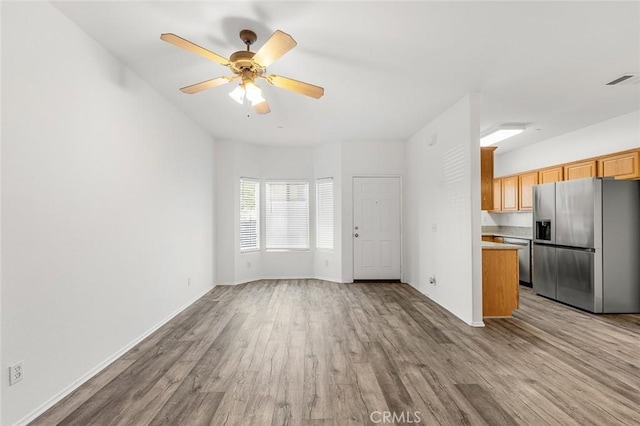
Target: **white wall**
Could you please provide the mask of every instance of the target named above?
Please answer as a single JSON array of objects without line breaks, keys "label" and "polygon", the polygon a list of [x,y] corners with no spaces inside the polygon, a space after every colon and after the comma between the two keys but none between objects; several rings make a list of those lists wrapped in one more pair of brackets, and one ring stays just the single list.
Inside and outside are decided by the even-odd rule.
[{"label": "white wall", "polygon": [[[406,143],[406,164],[404,225],[405,281],[444,307],[469,324],[482,325],[480,222],[480,193],[478,101],[476,95],[467,95],[430,123]],[[436,276],[436,285],[428,284],[431,276]]]},{"label": "white wall", "polygon": [[[216,282],[220,284],[236,284],[260,279],[283,278],[310,278],[315,276],[314,266],[315,238],[314,240],[315,195],[313,147],[287,147],[267,146],[235,141],[217,141],[216,146],[216,168],[218,172],[216,185],[217,235],[217,273]],[[310,250],[277,252],[264,250],[265,233],[264,224],[265,205],[264,200],[264,181],[281,179],[309,181],[310,194]],[[241,177],[261,179],[261,235],[262,249],[256,252],[240,253],[239,242],[239,182]]]},{"label": "white wall", "polygon": [[215,284],[229,284],[235,281],[235,228],[233,227],[235,210],[231,207],[235,202],[235,187],[230,177],[234,174],[235,147],[233,142],[225,141],[216,141],[214,145],[215,155],[215,235],[216,239]]},{"label": "white wall", "polygon": [[404,155],[405,145],[404,141],[350,141],[341,143],[342,172],[342,282],[353,282],[353,176],[369,176],[386,175],[403,177],[405,169],[405,159]]},{"label": "white wall", "polygon": [[[2,425],[10,425],[29,416],[124,349],[212,287],[214,250],[213,235],[213,140],[48,3],[2,3],[2,9],[2,290]],[[23,381],[9,388],[7,366],[23,360],[25,373]]]},{"label": "white wall", "polygon": [[494,160],[494,174],[498,177],[559,164],[610,153],[640,147],[640,110],[558,136],[517,150],[501,154],[499,149],[495,151]]},{"label": "white wall", "polygon": [[[305,251],[294,251],[286,252],[264,251],[263,256],[263,278],[314,278],[315,228],[315,194],[313,148],[305,145],[305,147],[262,147],[261,159],[263,168],[263,180],[301,180],[309,182],[309,219],[310,249]],[[264,216],[264,203],[262,203]]]},{"label": "white wall", "polygon": [[532,213],[530,212],[491,213],[490,212],[482,211],[481,216],[481,221],[483,226],[503,226],[526,227],[532,227]]},{"label": "white wall", "polygon": [[[316,278],[340,282],[353,282],[352,225],[352,176],[373,175],[389,175],[402,176],[404,169],[404,142],[382,141],[327,143],[313,147],[267,146],[241,142],[217,141],[216,145],[217,195],[217,245],[218,249],[216,282],[222,284],[235,284],[265,278]],[[310,181],[310,250],[297,252],[268,252],[263,249],[259,252],[240,254],[238,240],[239,181],[240,177],[252,177],[264,180],[277,179],[301,179]],[[315,250],[315,178],[334,177],[334,252]],[[222,253],[224,247],[233,247],[234,254]],[[262,229],[262,240],[264,243],[264,229]],[[264,219],[264,201],[262,215]]]}]

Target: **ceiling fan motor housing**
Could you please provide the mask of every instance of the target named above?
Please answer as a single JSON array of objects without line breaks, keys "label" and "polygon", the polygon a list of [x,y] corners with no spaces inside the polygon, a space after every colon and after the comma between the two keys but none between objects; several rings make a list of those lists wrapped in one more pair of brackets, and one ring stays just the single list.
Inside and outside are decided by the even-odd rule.
[{"label": "ceiling fan motor housing", "polygon": [[237,51],[230,56],[230,67],[233,72],[237,74],[240,74],[244,71],[248,70],[257,74],[258,75],[262,75],[266,69],[263,67],[261,67],[252,60],[256,52],[244,51]]}]

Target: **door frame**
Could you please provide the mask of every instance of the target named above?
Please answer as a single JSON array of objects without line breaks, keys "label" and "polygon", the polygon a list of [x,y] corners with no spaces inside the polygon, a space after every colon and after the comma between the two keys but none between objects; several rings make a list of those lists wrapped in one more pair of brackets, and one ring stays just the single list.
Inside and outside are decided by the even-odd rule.
[{"label": "door frame", "polygon": [[399,181],[399,204],[400,224],[399,228],[400,236],[400,281],[404,283],[404,213],[403,209],[404,201],[403,180],[403,176],[399,174],[358,174],[351,177],[351,222],[350,226],[351,242],[351,268],[352,272],[351,277],[351,282],[354,282],[355,270],[355,255],[354,228],[355,219],[354,215],[355,211],[355,178],[397,178]]}]

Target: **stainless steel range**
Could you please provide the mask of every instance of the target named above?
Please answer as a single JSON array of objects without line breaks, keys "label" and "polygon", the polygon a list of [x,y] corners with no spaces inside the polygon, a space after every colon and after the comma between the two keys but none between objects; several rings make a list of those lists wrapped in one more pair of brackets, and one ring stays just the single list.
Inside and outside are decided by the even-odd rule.
[{"label": "stainless steel range", "polygon": [[627,181],[598,178],[588,178],[534,186],[533,222],[534,230],[534,244],[533,253],[534,265],[533,288],[536,293],[594,313],[640,313],[640,181]]}]

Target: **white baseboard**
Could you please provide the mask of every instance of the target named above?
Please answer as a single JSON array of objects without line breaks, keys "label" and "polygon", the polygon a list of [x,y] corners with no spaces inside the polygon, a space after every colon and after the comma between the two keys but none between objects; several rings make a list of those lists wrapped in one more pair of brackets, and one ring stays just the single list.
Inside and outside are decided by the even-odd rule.
[{"label": "white baseboard", "polygon": [[471,322],[465,320],[455,312],[448,308],[448,307],[441,304],[430,296],[411,283],[406,283],[438,305],[446,310],[457,318],[462,321],[466,324],[473,327],[484,327],[485,325],[483,321],[469,321]]},{"label": "white baseboard", "polygon": [[312,279],[314,279],[337,283],[341,283],[340,279],[333,277],[326,277],[318,276]]},{"label": "white baseboard", "polygon": [[288,276],[266,276],[268,277],[250,278],[236,281],[232,282],[220,282],[216,285],[236,285],[248,283],[256,281],[267,280],[303,280],[310,279],[327,281],[336,282],[341,282],[335,278],[321,277],[310,277]]},{"label": "white baseboard", "polygon": [[92,369],[84,375],[75,381],[14,424],[14,426],[21,426],[26,425],[35,419],[93,377],[119,358],[132,348],[138,344],[198,300],[215,287],[214,285],[203,292],[186,303],[155,325],[143,333],[143,334]]},{"label": "white baseboard", "polygon": [[220,282],[215,285],[233,286],[247,283],[260,280],[260,278],[250,278],[252,279],[239,280],[231,282]]}]

